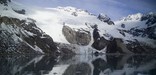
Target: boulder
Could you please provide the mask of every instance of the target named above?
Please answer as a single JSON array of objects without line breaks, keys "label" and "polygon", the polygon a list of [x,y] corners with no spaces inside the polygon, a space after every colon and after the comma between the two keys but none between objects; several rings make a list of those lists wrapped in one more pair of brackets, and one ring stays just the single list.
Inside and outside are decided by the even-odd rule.
[{"label": "boulder", "polygon": [[76,40],[76,31],[72,30],[69,26],[63,26],[63,27],[62,31],[67,41],[72,44],[76,44],[77,43]]},{"label": "boulder", "polygon": [[69,43],[74,44],[82,45],[83,46],[88,45],[91,40],[91,37],[90,32],[84,30],[80,30],[76,31],[72,29],[68,26],[63,26],[62,32],[66,39]]},{"label": "boulder", "polygon": [[81,30],[80,30],[76,32],[76,40],[78,45],[84,45],[82,46],[87,45],[88,45],[91,40],[91,37],[90,32],[85,31]]}]

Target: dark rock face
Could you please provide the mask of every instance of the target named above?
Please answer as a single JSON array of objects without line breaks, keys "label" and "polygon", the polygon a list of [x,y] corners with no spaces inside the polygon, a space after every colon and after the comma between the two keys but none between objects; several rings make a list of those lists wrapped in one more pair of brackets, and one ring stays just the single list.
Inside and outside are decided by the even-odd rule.
[{"label": "dark rock face", "polygon": [[107,15],[99,14],[98,19],[104,22],[108,22],[110,19]]},{"label": "dark rock face", "polygon": [[0,0],[0,4],[4,4],[6,6],[9,4],[7,3],[12,1],[10,0]]},{"label": "dark rock face", "polygon": [[133,54],[134,53],[139,54],[146,53],[151,54],[155,54],[156,52],[155,50],[156,48],[150,47],[150,46],[140,42],[136,40],[134,41],[126,40],[128,43],[125,44],[122,40],[123,39],[118,38],[114,38],[114,39],[109,41],[107,45],[107,48],[106,53],[120,53]]},{"label": "dark rock face", "polygon": [[150,26],[156,23],[156,13],[150,13],[148,14],[144,14],[141,18],[140,20],[142,21],[146,21],[146,23],[149,27]]},{"label": "dark rock face", "polygon": [[73,64],[68,67],[63,74],[64,75],[91,75],[91,68],[89,64],[87,63],[79,63],[77,64]]},{"label": "dark rock face", "polygon": [[118,47],[116,40],[118,39],[112,39],[114,40],[110,41],[107,47],[107,49],[106,53],[115,53],[120,52],[118,53],[123,53],[120,47]]},{"label": "dark rock face", "polygon": [[97,26],[96,24],[94,27],[93,33],[93,37],[94,41],[92,45],[92,47],[98,50],[100,50],[104,49],[107,45],[108,43],[108,39],[107,41],[104,37],[100,37]]},{"label": "dark rock face", "polygon": [[146,36],[151,39],[154,39],[155,41],[156,37],[156,33],[155,35],[156,30],[156,26],[153,26],[151,27],[139,29],[135,28],[130,29],[130,31],[126,31],[129,33],[133,35],[133,36],[137,36],[146,37]]},{"label": "dark rock face", "polygon": [[131,41],[127,40],[128,43],[126,45],[123,41],[122,43],[122,39],[116,38],[114,38],[111,42],[110,40],[107,46],[107,50],[106,53],[120,53],[133,54],[133,53],[140,54],[145,53],[152,54],[156,53],[155,48],[156,50],[156,48],[149,47],[148,45],[144,45],[144,44],[136,40],[135,41]]},{"label": "dark rock face", "polygon": [[16,18],[14,18],[3,16],[5,17],[0,17],[0,25],[1,23],[0,28],[0,53],[15,53],[24,54],[26,53],[31,54],[38,53],[40,54],[41,52],[46,53],[53,53],[55,52],[57,48],[53,41],[53,40],[49,35],[45,34],[42,30],[38,28],[34,22],[28,22],[25,20],[20,20]]},{"label": "dark rock face", "polygon": [[98,31],[99,31],[97,28],[97,26],[93,31],[93,37],[94,41],[98,40],[100,37],[100,35]]},{"label": "dark rock face", "polygon": [[83,46],[88,45],[91,40],[91,37],[90,32],[83,30],[74,31],[74,30],[67,26],[63,26],[63,27],[62,31],[66,39],[69,43],[74,44],[82,45]]},{"label": "dark rock face", "polygon": [[18,10],[13,9],[13,11],[15,11],[16,13],[23,14],[27,14],[25,13],[26,11],[24,9]]},{"label": "dark rock face", "polygon": [[154,39],[155,41],[156,37],[156,33],[155,35],[156,30],[156,26],[152,26],[150,27],[138,29],[137,27],[133,28],[132,28],[129,30],[124,30],[118,29],[119,32],[124,36],[126,36],[125,33],[132,34],[130,35],[136,36],[147,37],[151,39]]},{"label": "dark rock face", "polygon": [[118,29],[119,33],[123,35],[125,37],[126,36],[124,32],[127,32],[124,30]]},{"label": "dark rock face", "polygon": [[23,25],[20,25],[26,30],[33,33],[33,34],[37,34],[36,35],[29,37],[24,37],[24,40],[31,45],[35,46],[33,45],[35,45],[39,47],[40,49],[44,50],[45,53],[51,53],[53,49],[57,49],[54,43],[52,38],[48,35],[47,35],[44,33],[40,32],[40,31],[39,27],[38,29],[34,28],[37,26],[33,23],[29,23],[26,27],[23,23]]},{"label": "dark rock face", "polygon": [[[119,32],[123,35],[125,36],[125,32],[126,33],[130,34],[134,36],[147,37],[151,39],[152,39],[156,40],[156,14],[154,13],[150,13],[148,14],[144,14],[140,19],[140,21],[146,21],[146,24],[144,24],[148,27],[144,28],[140,28],[136,27],[132,28],[129,30],[120,30],[119,28]],[[122,24],[121,27],[123,28],[127,25]]]},{"label": "dark rock face", "polygon": [[99,14],[98,17],[99,20],[103,22],[105,22],[110,25],[114,25],[114,22],[112,21],[111,20],[107,15]]},{"label": "dark rock face", "polygon": [[126,44],[123,43],[122,39],[118,38],[114,38],[113,40],[109,41],[109,44],[108,44],[106,53],[134,53],[132,52],[128,49],[127,50]]},{"label": "dark rock face", "polygon": [[149,38],[156,40],[156,24],[155,26],[149,27],[146,29],[147,33],[146,36],[147,34]]},{"label": "dark rock face", "polygon": [[105,48],[108,44],[108,39],[107,41],[104,37],[100,37],[100,39],[95,41],[94,42],[92,45],[92,47],[98,50],[101,50]]},{"label": "dark rock face", "polygon": [[149,47],[148,45],[144,45],[144,44],[137,41],[138,40],[132,41],[127,40],[128,44],[126,44],[126,47],[131,51],[135,53],[139,53],[140,54],[141,53],[154,54],[156,53],[156,50],[155,52],[156,48]]}]

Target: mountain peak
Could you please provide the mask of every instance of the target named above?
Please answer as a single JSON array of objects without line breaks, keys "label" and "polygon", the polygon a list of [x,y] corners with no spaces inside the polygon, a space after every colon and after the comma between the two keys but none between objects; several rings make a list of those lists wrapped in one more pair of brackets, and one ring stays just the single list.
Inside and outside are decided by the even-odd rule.
[{"label": "mountain peak", "polygon": [[110,19],[106,14],[102,13],[100,13],[99,16],[106,19]]},{"label": "mountain peak", "polygon": [[98,15],[98,19],[103,22],[105,22],[110,25],[114,25],[114,22],[112,21],[111,20],[106,14],[101,13]]},{"label": "mountain peak", "polygon": [[126,21],[131,20],[140,20],[143,15],[144,14],[138,13],[136,14],[128,15],[128,16],[123,18],[122,20]]}]

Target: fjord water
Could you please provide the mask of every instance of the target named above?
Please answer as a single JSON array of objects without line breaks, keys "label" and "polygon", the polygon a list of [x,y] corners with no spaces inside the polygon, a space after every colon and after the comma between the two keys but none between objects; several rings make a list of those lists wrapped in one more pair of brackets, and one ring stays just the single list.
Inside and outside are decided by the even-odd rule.
[{"label": "fjord water", "polygon": [[41,55],[1,55],[0,58],[0,75],[156,75],[156,56],[154,55],[119,55],[108,54],[104,55],[100,55],[98,56],[92,55],[84,55],[66,56],[61,56],[57,57]]}]

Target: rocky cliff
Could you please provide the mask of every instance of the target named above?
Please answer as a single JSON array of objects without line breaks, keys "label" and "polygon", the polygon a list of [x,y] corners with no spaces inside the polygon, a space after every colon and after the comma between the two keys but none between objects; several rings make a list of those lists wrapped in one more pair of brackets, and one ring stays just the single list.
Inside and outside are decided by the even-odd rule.
[{"label": "rocky cliff", "polygon": [[28,18],[24,20],[21,20],[17,18],[14,18],[5,16],[1,16],[0,19],[0,53],[5,54],[9,54],[7,53],[12,54],[12,53],[23,54],[33,54],[37,53],[38,54],[53,53],[55,52],[57,48],[53,41],[53,39],[48,35],[44,33],[41,29],[37,27],[33,20],[32,20]]}]

